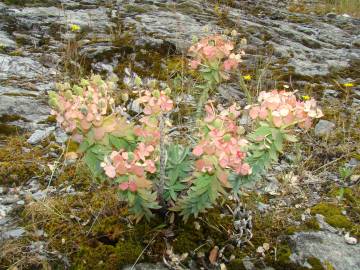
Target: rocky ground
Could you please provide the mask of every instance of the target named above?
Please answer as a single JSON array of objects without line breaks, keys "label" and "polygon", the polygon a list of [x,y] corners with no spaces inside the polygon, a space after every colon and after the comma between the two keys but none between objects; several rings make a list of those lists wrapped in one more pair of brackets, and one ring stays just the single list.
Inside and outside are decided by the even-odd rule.
[{"label": "rocky ground", "polygon": [[[119,205],[104,214],[104,205],[96,201],[109,192],[89,185],[79,173],[79,166],[61,164],[67,136],[55,128],[47,102],[47,91],[52,89],[56,80],[74,80],[93,71],[102,74],[117,74],[123,81],[122,86],[129,82],[124,69],[133,71],[144,77],[153,77],[166,81],[180,77],[184,60],[184,54],[193,37],[217,32],[238,31],[237,40],[246,53],[241,73],[253,75],[249,87],[254,94],[260,89],[266,90],[286,85],[304,95],[311,95],[320,100],[325,112],[325,118],[318,123],[313,133],[304,135],[301,148],[291,149],[261,184],[252,188],[243,199],[253,218],[253,244],[248,244],[240,250],[224,250],[228,259],[218,259],[218,267],[225,263],[229,269],[300,269],[306,267],[316,269],[360,269],[360,245],[356,243],[360,235],[359,187],[360,161],[359,111],[360,107],[360,20],[344,14],[313,12],[294,12],[288,1],[194,1],[149,1],[47,0],[30,1],[25,5],[10,0],[0,3],[0,222],[1,268],[40,265],[45,268],[55,264],[61,269],[72,267],[76,269],[102,268],[111,269],[134,263],[148,242],[150,247],[142,258],[148,262],[161,261],[168,244],[174,246],[174,254],[165,253],[167,265],[186,268],[213,267],[208,261],[209,252],[216,246],[225,247],[227,232],[217,233],[208,228],[209,220],[218,229],[223,227],[230,228],[229,213],[223,208],[214,212],[225,217],[223,221],[204,216],[198,223],[201,229],[191,237],[186,228],[193,231],[193,223],[183,229],[152,231],[157,236],[146,234],[145,239],[139,236],[144,230],[113,217],[124,211]],[[245,96],[235,80],[219,91],[216,97],[226,103],[235,99],[245,105]],[[132,245],[130,249],[140,252],[125,259],[118,254],[124,253],[124,239]],[[339,167],[352,168],[352,175],[343,179],[339,173]],[[136,269],[163,267],[145,263],[138,265]],[[256,252],[263,243],[270,243],[270,250]],[[176,262],[185,253],[189,254],[182,264]],[[80,26],[80,31],[70,31],[71,24]],[[346,188],[342,198],[338,198],[340,187]],[[126,226],[136,233],[125,234]],[[194,252],[200,246],[206,243],[207,248]],[[50,227],[63,222],[69,226]],[[94,204],[92,209],[86,208],[89,201]],[[73,228],[73,234],[66,235],[68,229]],[[187,97],[191,107],[191,92]],[[145,241],[145,245],[138,245],[137,241]],[[28,255],[18,258],[23,251]],[[136,110],[130,102],[129,109]],[[56,216],[46,213],[46,208]]]}]

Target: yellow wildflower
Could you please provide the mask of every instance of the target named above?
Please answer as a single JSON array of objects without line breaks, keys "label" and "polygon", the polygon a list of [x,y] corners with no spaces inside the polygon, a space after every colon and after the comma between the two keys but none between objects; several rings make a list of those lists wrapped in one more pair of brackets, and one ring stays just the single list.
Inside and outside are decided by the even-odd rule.
[{"label": "yellow wildflower", "polygon": [[347,87],[352,87],[355,85],[352,83],[345,83],[344,86]]},{"label": "yellow wildflower", "polygon": [[70,30],[73,32],[77,32],[81,29],[79,25],[73,24],[71,25],[70,26]]},{"label": "yellow wildflower", "polygon": [[252,75],[247,75],[243,76],[244,80],[249,81],[250,81],[252,77],[250,76]]},{"label": "yellow wildflower", "polygon": [[305,100],[305,101],[310,99],[310,97],[311,96],[306,95],[302,96],[302,99]]}]

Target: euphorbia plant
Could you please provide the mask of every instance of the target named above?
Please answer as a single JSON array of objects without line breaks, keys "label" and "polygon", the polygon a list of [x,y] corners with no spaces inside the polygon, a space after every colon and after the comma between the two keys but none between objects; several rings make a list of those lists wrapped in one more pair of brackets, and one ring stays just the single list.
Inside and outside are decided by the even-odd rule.
[{"label": "euphorbia plant", "polygon": [[235,192],[243,184],[257,180],[270,167],[271,163],[277,161],[279,154],[283,152],[284,142],[296,142],[297,138],[294,135],[294,127],[297,126],[306,130],[311,128],[313,119],[319,118],[323,116],[322,112],[318,107],[315,100],[313,98],[303,101],[297,99],[294,92],[290,92],[274,90],[270,92],[260,92],[258,99],[258,104],[250,105],[245,108],[249,110],[249,115],[256,123],[256,127],[254,131],[247,136],[250,142],[248,154],[246,160],[252,169],[252,174],[247,176],[233,176],[232,181],[233,187]]},{"label": "euphorbia plant", "polygon": [[[67,84],[59,85],[58,92],[50,92],[50,102],[60,127],[71,134],[71,139],[79,143],[79,152],[97,180],[109,182],[118,193],[121,199],[127,202],[130,210],[138,220],[144,216],[149,219],[153,214],[153,210],[160,208],[177,211],[187,220],[191,214],[195,216],[213,206],[219,196],[225,196],[230,192],[238,196],[241,185],[247,182],[257,180],[270,166],[282,151],[285,141],[295,142],[294,129],[295,125],[307,129],[311,127],[312,119],[322,117],[314,99],[303,101],[297,100],[294,93],[282,91],[261,92],[258,99],[258,104],[249,105],[245,110],[255,122],[255,130],[246,136],[244,128],[237,124],[241,109],[234,104],[226,109],[216,110],[214,102],[208,101],[205,106],[205,116],[199,119],[194,130],[195,145],[186,144],[182,145],[169,142],[166,137],[165,117],[172,112],[175,105],[169,97],[170,89],[160,89],[155,82],[145,86],[138,77],[135,91],[139,94],[137,101],[143,108],[143,113],[140,119],[130,122],[117,112],[112,96],[112,90],[115,86],[115,82],[111,80],[104,81],[98,76],[93,76],[88,80],[82,80],[80,85],[71,86]],[[234,48],[230,44],[217,37],[211,37],[192,50],[202,57],[193,65],[194,69],[201,65],[202,72],[208,82],[221,83],[217,76],[226,79],[225,71],[237,66],[239,59],[231,57],[230,51]],[[211,72],[206,69],[211,66]]]},{"label": "euphorbia plant", "polygon": [[202,39],[191,47],[188,52],[192,59],[189,63],[190,68],[198,71],[202,78],[203,82],[198,87],[202,89],[202,93],[200,97],[198,109],[198,117],[204,104],[208,98],[210,92],[215,89],[217,85],[221,84],[225,80],[230,79],[230,73],[236,70],[241,60],[241,56],[245,52],[234,53],[234,44],[223,37],[219,35],[213,35]]},{"label": "euphorbia plant", "polygon": [[194,163],[194,171],[190,179],[192,185],[187,194],[180,200],[176,209],[180,210],[186,220],[191,214],[197,216],[199,212],[212,206],[220,194],[225,195],[227,190],[232,187],[229,181],[229,177],[230,173],[243,176],[251,174],[251,167],[244,161],[246,154],[247,140],[243,138],[244,130],[242,127],[237,125],[236,121],[240,113],[235,104],[217,114],[211,102],[205,106],[206,116],[200,123],[200,130],[197,136],[199,139],[198,144],[194,147],[192,152],[196,159]]},{"label": "euphorbia plant", "polygon": [[130,209],[138,219],[145,215],[148,219],[152,215],[149,209],[159,208],[157,201],[157,195],[153,188],[153,181],[148,180],[157,170],[155,163],[158,159],[158,145],[160,137],[158,114],[171,110],[173,105],[171,100],[167,97],[164,91],[153,90],[139,91],[141,95],[139,102],[145,104],[145,116],[140,119],[138,125],[134,125],[118,114],[112,109],[113,99],[109,95],[114,82],[101,80],[100,76],[93,76],[88,80],[83,80],[80,85],[69,86],[69,84],[59,85],[58,93],[50,92],[50,103],[54,109],[52,113],[56,115],[58,123],[63,129],[71,134],[71,138],[80,143],[79,150],[84,156],[84,160],[96,178],[103,181],[108,180],[116,187],[121,198],[128,201]]}]

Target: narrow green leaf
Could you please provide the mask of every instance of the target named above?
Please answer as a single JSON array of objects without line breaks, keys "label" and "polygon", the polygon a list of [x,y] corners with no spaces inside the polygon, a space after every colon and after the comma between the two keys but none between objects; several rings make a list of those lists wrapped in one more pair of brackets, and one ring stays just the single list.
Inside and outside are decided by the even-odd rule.
[{"label": "narrow green leaf", "polygon": [[122,149],[127,150],[128,150],[129,144],[124,138],[117,137],[112,135],[109,135],[109,140],[112,145],[118,150]]},{"label": "narrow green leaf", "polygon": [[275,141],[273,141],[277,151],[281,153],[282,153],[283,149],[283,140],[284,138],[282,133],[280,132],[282,131],[277,130],[277,131],[273,133],[273,140]]}]

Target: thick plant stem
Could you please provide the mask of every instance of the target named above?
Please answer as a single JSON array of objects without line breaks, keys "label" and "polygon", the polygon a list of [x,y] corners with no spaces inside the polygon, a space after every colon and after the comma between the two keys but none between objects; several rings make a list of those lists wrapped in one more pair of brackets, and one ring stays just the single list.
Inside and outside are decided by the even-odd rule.
[{"label": "thick plant stem", "polygon": [[196,118],[199,119],[201,117],[203,109],[203,107],[205,103],[209,97],[209,93],[208,95],[209,89],[205,89],[202,93],[199,100],[198,107],[197,105]]},{"label": "thick plant stem", "polygon": [[164,194],[165,179],[166,159],[165,138],[165,129],[164,116],[162,113],[159,117],[159,121],[160,121],[159,125],[160,131],[160,177],[158,185],[158,195],[161,207],[165,207]]},{"label": "thick plant stem", "polygon": [[196,119],[197,119],[201,118],[203,110],[204,105],[208,99],[209,98],[209,94],[213,89],[214,87],[212,83],[210,82],[209,82],[205,85],[207,86],[203,88],[203,92],[201,94],[197,108],[196,115]]}]

